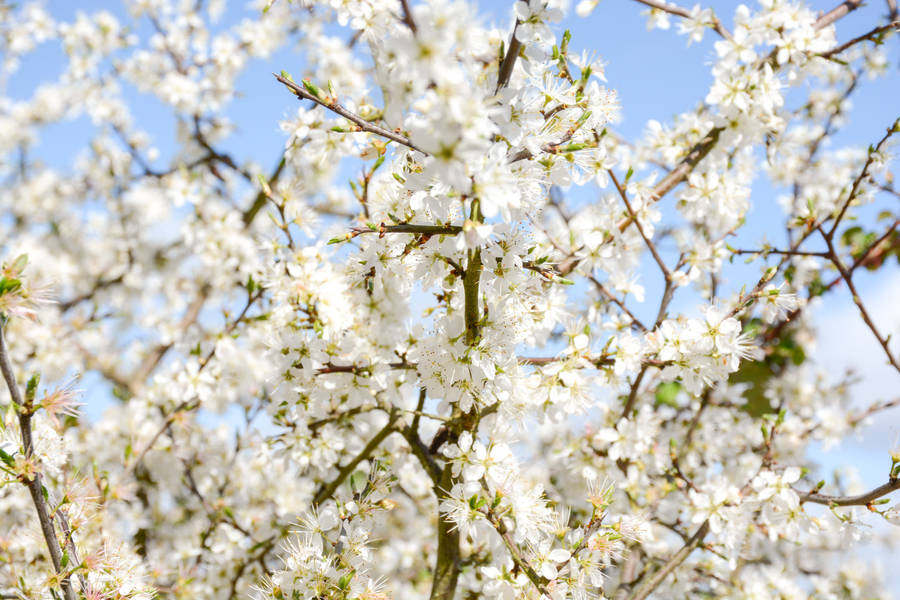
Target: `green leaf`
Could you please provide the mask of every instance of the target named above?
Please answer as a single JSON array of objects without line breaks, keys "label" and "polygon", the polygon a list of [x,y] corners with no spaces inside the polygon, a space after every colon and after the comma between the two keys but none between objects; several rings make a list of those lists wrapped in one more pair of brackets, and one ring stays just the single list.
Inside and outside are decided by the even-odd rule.
[{"label": "green leaf", "polygon": [[677,400],[677,396],[683,389],[681,384],[677,382],[667,382],[659,385],[656,390],[655,397],[656,406],[664,405],[676,408],[678,407]]},{"label": "green leaf", "polygon": [[25,398],[26,396],[26,402],[30,404],[34,399],[40,380],[40,373],[34,373],[29,379],[26,385]]},{"label": "green leaf", "polygon": [[321,90],[317,86],[307,79],[303,79],[302,82],[303,85],[306,90],[317,99],[321,99]]},{"label": "green leaf", "polygon": [[18,290],[21,286],[21,281],[18,279],[4,276],[0,278],[0,296]]},{"label": "green leaf", "polygon": [[338,581],[338,586],[340,590],[346,590],[349,586],[356,571],[352,569],[350,572],[340,577]]},{"label": "green leaf", "polygon": [[14,467],[14,458],[0,447],[0,458],[6,465],[10,467]]},{"label": "green leaf", "polygon": [[24,270],[27,265],[28,261],[28,254],[21,254],[15,258],[10,266],[10,269],[13,273],[18,274]]}]

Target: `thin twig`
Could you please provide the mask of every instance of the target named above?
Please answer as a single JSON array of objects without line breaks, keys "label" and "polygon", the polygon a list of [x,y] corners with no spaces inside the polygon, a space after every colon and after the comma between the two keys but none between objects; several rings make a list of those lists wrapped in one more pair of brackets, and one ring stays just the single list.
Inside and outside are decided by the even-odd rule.
[{"label": "thin twig", "polygon": [[402,9],[402,22],[406,24],[414,35],[417,33],[417,26],[412,15],[412,11],[408,0],[400,0]]},{"label": "thin twig", "polygon": [[543,597],[549,598],[552,596],[546,586],[546,580],[538,574],[530,563],[523,556],[511,538],[506,527],[493,511],[485,509],[482,512],[487,518],[498,534],[506,547],[514,563],[528,578]]},{"label": "thin twig", "polygon": [[[130,377],[131,385],[142,385],[157,366],[168,351],[174,345],[174,341],[165,344],[161,344],[154,348],[144,359],[137,369]],[[187,310],[178,326],[179,331],[184,331],[195,323],[204,305],[210,290],[210,286],[206,285],[202,287],[197,296]]]},{"label": "thin twig", "polygon": [[317,506],[332,496],[340,485],[353,471],[359,463],[368,458],[375,449],[392,433],[396,431],[395,422],[399,413],[393,411],[390,415],[387,423],[350,462],[339,469],[339,473],[330,483],[323,485],[312,501],[313,506]]},{"label": "thin twig", "polygon": [[811,251],[789,250],[770,248],[762,248],[760,249],[735,249],[731,250],[732,254],[737,255],[762,255],[764,258],[771,254],[794,256],[828,257],[828,253],[823,251]]},{"label": "thin twig", "polygon": [[273,74],[277,80],[289,88],[298,98],[309,100],[341,116],[357,125],[362,130],[391,140],[427,155],[428,153],[414,145],[407,137],[374,124],[345,108],[335,100],[327,101],[321,99],[289,79],[277,74]]},{"label": "thin twig", "polygon": [[[670,3],[653,0],[634,0],[637,2],[655,9],[687,19],[692,17],[691,13],[687,10],[683,8]],[[717,17],[713,14],[712,28],[722,37],[728,40],[733,40],[731,33],[723,26]]]},{"label": "thin twig", "polygon": [[646,326],[625,306],[624,301],[620,300],[613,294],[598,280],[592,275],[588,275],[588,278],[591,282],[606,299],[620,308],[625,315],[627,315],[630,320],[632,325],[642,332],[647,332],[648,330]]},{"label": "thin twig", "polygon": [[852,280],[852,275],[843,264],[836,251],[831,236],[830,238],[819,225],[818,229],[826,243],[829,251],[829,259],[838,271],[847,285],[852,297],[853,302],[857,307],[864,322],[869,328],[884,351],[890,364],[900,373],[900,363],[892,351],[889,346],[890,336],[886,337],[882,335],[869,314]]},{"label": "thin twig", "polygon": [[645,233],[643,227],[640,222],[628,199],[626,191],[620,183],[611,169],[608,169],[608,173],[625,205],[632,221],[637,228],[640,235],[663,274],[666,281],[670,282],[672,278],[671,272],[658,253],[654,244]]},{"label": "thin twig", "polygon": [[868,506],[874,501],[882,497],[895,491],[900,488],[900,478],[891,478],[888,482],[866,493],[854,496],[834,496],[821,494],[816,491],[805,492],[798,492],[801,504],[808,502],[832,506]]},{"label": "thin twig", "polygon": [[814,27],[817,31],[824,28],[847,15],[849,13],[859,8],[863,5],[863,0],[846,0],[822,16],[815,22]]},{"label": "thin twig", "polygon": [[818,54],[824,58],[829,58],[840,53],[853,46],[863,41],[876,37],[884,32],[900,28],[900,20],[895,20],[887,24],[876,27],[868,32],[850,40],[847,42],[831,50]]},{"label": "thin twig", "polygon": [[[75,600],[76,596],[69,578],[62,566],[62,552],[46,499],[44,497],[44,487],[41,482],[40,472],[36,472],[32,478],[21,476],[21,481],[28,489],[38,517],[41,530],[49,551],[54,570],[62,578],[60,584],[66,600]],[[27,406],[20,392],[9,356],[3,330],[5,316],[0,316],[0,369],[13,402],[17,408],[25,458],[30,459],[34,453],[31,420],[33,414],[31,406]]]},{"label": "thin twig", "polygon": [[891,126],[887,128],[885,135],[881,138],[874,148],[870,147],[865,164],[856,178],[853,183],[847,197],[826,236],[830,241],[834,236],[836,231],[846,212],[856,197],[862,182],[868,175],[869,169],[885,144],[892,135],[900,131],[900,119],[897,119]]},{"label": "thin twig", "polygon": [[517,20],[512,32],[506,53],[499,67],[497,84],[495,90],[495,94],[507,85],[510,79],[522,45],[519,41],[516,36],[519,21]]},{"label": "thin twig", "polygon": [[406,224],[386,225],[382,223],[375,228],[367,227],[351,227],[351,233],[347,235],[350,238],[363,234],[376,233],[383,235],[387,233],[400,233],[417,234],[429,236],[434,235],[457,235],[463,231],[463,227],[456,225],[442,225]]},{"label": "thin twig", "polygon": [[630,596],[628,600],[645,600],[654,590],[660,586],[667,576],[679,566],[690,554],[695,549],[700,545],[709,531],[709,520],[706,520],[697,531],[674,556],[670,559]]}]

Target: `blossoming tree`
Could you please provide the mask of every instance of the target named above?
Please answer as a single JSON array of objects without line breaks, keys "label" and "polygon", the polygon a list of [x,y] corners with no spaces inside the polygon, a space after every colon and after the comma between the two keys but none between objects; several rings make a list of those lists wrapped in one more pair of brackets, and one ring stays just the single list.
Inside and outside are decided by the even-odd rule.
[{"label": "blossoming tree", "polygon": [[[0,598],[434,598],[874,598],[883,593],[871,568],[846,559],[862,526],[898,516],[889,495],[900,487],[900,454],[884,452],[884,478],[857,492],[820,476],[806,454],[811,442],[834,443],[898,403],[895,398],[853,399],[844,384],[821,376],[806,356],[815,334],[806,306],[849,292],[864,329],[900,376],[900,353],[866,305],[853,278],[900,255],[900,215],[889,164],[900,121],[887,122],[868,148],[839,147],[831,138],[846,125],[851,94],[886,71],[883,42],[899,27],[896,1],[877,8],[867,31],[842,31],[838,24],[863,3],[847,0],[822,13],[788,0],[765,0],[718,16],[707,8],[639,0],[653,26],[676,27],[694,41],[717,35],[711,89],[698,91],[696,109],[648,126],[642,138],[627,141],[616,130],[619,103],[592,54],[573,52],[555,0],[518,1],[510,27],[488,28],[464,0],[281,0],[256,5],[254,18],[216,27],[224,2],[135,0],[127,5],[132,23],[103,10],[60,23],[40,4],[1,5],[4,81],[39,44],[57,40],[68,58],[56,80],[43,80],[27,98],[0,102],[2,241],[0,360],[5,387],[0,450]],[[258,114],[253,124],[228,119],[240,74],[285,47],[300,48],[304,66],[276,65],[270,93],[299,100],[281,126],[287,143],[272,170],[222,149],[233,127],[276,127],[279,115]],[[47,166],[35,149],[46,126],[77,116],[89,117],[95,128],[69,170]],[[754,177],[784,191],[782,231],[771,229],[776,242],[741,237]],[[175,114],[178,146],[171,156],[156,157],[153,132],[134,115],[135,88]],[[79,413],[78,404],[108,396],[110,406],[94,420]],[[581,18],[597,18],[604,6],[585,0],[574,9]],[[654,299],[639,282],[662,281]]]}]

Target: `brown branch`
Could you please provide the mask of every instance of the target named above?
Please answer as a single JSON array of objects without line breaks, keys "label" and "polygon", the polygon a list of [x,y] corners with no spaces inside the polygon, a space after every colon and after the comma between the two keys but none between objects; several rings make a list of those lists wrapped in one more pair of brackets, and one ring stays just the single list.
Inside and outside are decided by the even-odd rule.
[{"label": "brown branch", "polygon": [[339,468],[339,473],[331,482],[322,486],[312,501],[313,506],[317,506],[332,496],[340,485],[353,471],[359,463],[368,458],[373,451],[392,433],[396,431],[395,423],[398,413],[393,410],[388,419],[388,422],[349,463]]},{"label": "brown branch", "polygon": [[492,510],[486,509],[480,510],[486,517],[500,537],[508,551],[514,563],[528,578],[543,597],[549,598],[552,596],[546,586],[547,582],[546,579],[539,575],[531,565],[522,555],[515,543],[511,538],[507,529],[503,522]]},{"label": "brown branch", "polygon": [[900,131],[900,119],[897,119],[891,126],[887,128],[885,135],[881,138],[874,148],[870,147],[865,164],[853,183],[847,197],[826,236],[828,240],[832,239],[840,223],[853,200],[855,199],[862,181],[868,176],[869,169],[873,163],[876,156],[884,145],[892,135]]},{"label": "brown branch", "polygon": [[[525,366],[541,366],[567,360],[571,356],[559,356],[557,357],[517,357],[518,364]],[[594,357],[585,355],[580,357],[598,368],[607,366],[611,366],[615,364],[615,358],[606,354],[602,354]],[[657,367],[661,368],[672,364],[672,361],[666,361],[655,359],[645,359],[641,361],[643,365],[650,367]]]},{"label": "brown branch", "polygon": [[820,30],[842,18],[851,12],[861,7],[864,0],[846,0],[830,11],[822,16],[815,22],[814,27],[816,30]]},{"label": "brown branch", "polygon": [[[265,204],[268,198],[268,195],[265,190],[260,190],[250,207],[243,213],[242,218],[245,228],[249,227],[254,220],[257,214]],[[283,155],[277,166],[266,182],[270,190],[279,179],[286,164],[286,159]]]},{"label": "brown branch", "polygon": [[[335,365],[329,362],[316,370],[316,374],[350,373],[356,375],[369,375],[374,365]],[[416,364],[403,361],[388,363],[387,366],[393,369],[402,369],[413,370],[416,368]]]},{"label": "brown branch", "polygon": [[[438,504],[438,518],[437,531],[438,547],[437,547],[430,600],[453,600],[461,567],[460,554],[460,535],[456,524],[444,513],[440,512],[440,503],[449,497],[455,479],[452,474],[453,463],[446,462],[440,474],[439,483],[434,486]],[[454,413],[458,415],[458,408]]]},{"label": "brown branch", "polygon": [[[655,9],[684,18],[691,18],[691,13],[684,8],[663,2],[652,0],[634,0],[637,2]],[[717,17],[713,14],[712,28],[722,37],[729,40],[733,39],[731,34],[721,23]]]},{"label": "brown branch", "polygon": [[900,488],[900,478],[891,478],[888,482],[866,493],[854,496],[834,496],[817,493],[817,491],[803,492],[797,492],[800,497],[800,504],[808,502],[832,506],[868,506],[874,501],[882,497],[895,491]]},{"label": "brown branch", "polygon": [[[724,131],[724,127],[715,127],[708,132],[701,141],[697,143],[679,163],[675,168],[665,175],[653,189],[653,200],[658,201],[676,186],[685,180],[699,162],[705,158],[718,142],[720,135]],[[862,4],[862,0],[847,0],[818,19],[814,25],[815,29],[821,29],[840,19],[850,12],[857,9]],[[621,233],[630,223],[631,217],[619,221],[618,228]]]},{"label": "brown branch", "polygon": [[[658,201],[676,186],[687,178],[690,173],[699,162],[705,158],[718,142],[720,136],[725,128],[717,127],[712,129],[695,145],[673,170],[668,173],[653,189],[653,200]],[[619,224],[619,230],[623,231],[628,225],[628,220]]]},{"label": "brown branch", "polygon": [[456,225],[442,225],[406,224],[387,225],[381,223],[376,227],[351,227],[351,233],[347,234],[348,239],[364,234],[377,233],[381,236],[388,233],[397,233],[418,234],[427,236],[438,235],[457,235],[463,231],[463,227]]},{"label": "brown branch", "polygon": [[510,38],[507,50],[501,63],[498,70],[498,80],[495,90],[495,94],[507,85],[510,79],[522,45],[516,37],[516,32],[520,21],[517,20]]},{"label": "brown branch", "polygon": [[900,20],[895,20],[887,24],[874,28],[868,32],[850,40],[847,42],[831,50],[819,54],[818,56],[825,58],[829,58],[840,53],[853,46],[861,42],[878,36],[888,31],[900,29]]},{"label": "brown branch", "polygon": [[648,369],[647,365],[642,365],[641,369],[630,387],[629,395],[623,408],[621,418],[628,418],[632,412],[636,403],[638,391],[644,377]]},{"label": "brown branch", "polygon": [[277,80],[289,88],[298,98],[309,100],[331,111],[352,122],[362,130],[388,139],[427,155],[428,153],[414,145],[407,137],[374,124],[347,109],[333,99],[326,102],[308,91],[303,87],[280,75],[273,74]]},{"label": "brown branch", "polygon": [[[161,344],[154,348],[144,359],[137,369],[129,378],[131,386],[140,385],[147,379],[168,351],[174,345],[174,341],[166,344]],[[204,285],[201,289],[196,297],[185,313],[178,327],[179,331],[184,331],[193,324],[195,323],[210,291],[209,285]]]},{"label": "brown branch", "polygon": [[636,226],[641,237],[664,275],[666,282],[671,282],[672,278],[671,272],[658,253],[654,244],[647,236],[639,220],[628,199],[626,191],[622,186],[611,169],[607,171],[625,205],[631,220]]},{"label": "brown branch", "polygon": [[124,280],[124,273],[115,277],[108,279],[98,279],[94,284],[89,291],[59,303],[58,306],[61,312],[66,312],[79,303],[92,298],[99,291],[120,283]]},{"label": "brown branch", "polygon": [[773,248],[762,248],[760,249],[732,249],[731,252],[735,255],[762,255],[764,258],[771,254],[791,256],[809,256],[826,258],[829,254],[826,252],[806,251],[777,249]]},{"label": "brown branch", "polygon": [[[68,575],[64,571],[62,564],[62,551],[44,494],[44,487],[41,482],[41,475],[38,470],[31,479],[23,475],[19,478],[28,489],[37,514],[42,533],[48,548],[55,573],[62,577],[60,585],[66,600],[75,600],[76,596]],[[22,398],[9,357],[3,330],[5,316],[0,316],[0,369],[13,402],[16,406],[25,458],[32,458],[34,451],[31,423],[34,408]]]},{"label": "brown branch", "polygon": [[700,545],[709,531],[709,522],[707,519],[696,532],[675,555],[671,558],[629,597],[629,600],[645,600],[654,590],[660,586],[668,575],[684,562],[693,550]]},{"label": "brown branch", "polygon": [[412,15],[412,11],[409,4],[409,0],[400,0],[402,9],[402,17],[401,21],[408,26],[411,31],[414,35],[417,33],[417,26]]},{"label": "brown branch", "polygon": [[436,462],[420,437],[418,430],[421,411],[424,407],[424,403],[426,398],[426,388],[421,388],[415,415],[411,424],[402,430],[402,434],[409,444],[412,452],[416,457],[427,474],[435,487],[439,486],[442,473],[442,469]]},{"label": "brown branch", "polygon": [[900,397],[889,401],[880,402],[872,405],[864,411],[858,414],[853,416],[848,419],[848,425],[855,426],[865,419],[875,413],[890,409],[900,405]]},{"label": "brown branch", "polygon": [[120,481],[133,472],[143,459],[148,452],[152,449],[157,441],[174,422],[181,412],[191,410],[199,406],[199,402],[195,400],[185,400],[175,407],[166,417],[162,425],[151,438],[144,448],[135,455],[135,459],[126,467],[120,476]]},{"label": "brown branch", "polygon": [[828,258],[839,272],[844,281],[845,281],[852,296],[852,300],[857,307],[863,320],[875,337],[883,349],[887,357],[890,364],[900,373],[900,363],[889,347],[890,336],[884,337],[880,332],[865,307],[852,279],[852,275],[843,264],[836,251],[830,235],[825,233],[823,229],[819,225],[818,229],[826,243],[828,247],[829,254]]},{"label": "brown branch", "polygon": [[604,285],[592,275],[588,275],[588,278],[605,298],[620,308],[624,314],[628,316],[631,321],[632,325],[642,332],[647,332],[648,330],[646,326],[625,306],[624,301],[619,300],[616,296],[606,289]]}]

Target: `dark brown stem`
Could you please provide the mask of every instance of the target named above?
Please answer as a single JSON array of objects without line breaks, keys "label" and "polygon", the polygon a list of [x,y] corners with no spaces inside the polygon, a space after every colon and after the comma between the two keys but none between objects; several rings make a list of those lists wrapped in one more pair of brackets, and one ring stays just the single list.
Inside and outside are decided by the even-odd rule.
[{"label": "dark brown stem", "polygon": [[709,522],[707,519],[697,531],[685,544],[685,545],[629,597],[629,600],[644,600],[656,589],[660,586],[667,576],[686,560],[690,553],[700,545],[709,531]]},{"label": "dark brown stem", "polygon": [[[44,487],[41,482],[41,476],[38,471],[32,478],[22,477],[21,481],[27,487],[37,514],[42,533],[49,551],[54,570],[61,578],[60,586],[66,600],[75,600],[76,596],[69,578],[62,565],[62,551],[44,494]],[[33,413],[31,406],[26,406],[18,386],[9,357],[3,330],[5,316],[0,316],[0,369],[11,397],[18,410],[18,417],[25,458],[30,459],[34,453],[31,421]]]},{"label": "dark brown stem", "polygon": [[367,227],[355,227],[351,228],[351,236],[373,233],[381,235],[389,233],[401,233],[427,235],[455,235],[461,233],[463,230],[462,226],[452,225],[438,225],[408,224],[386,225],[382,223],[375,228]]},{"label": "dark brown stem", "polygon": [[811,491],[806,493],[798,492],[801,504],[808,502],[832,506],[865,506],[869,505],[876,500],[899,489],[900,489],[900,478],[892,478],[886,483],[866,493],[854,496],[835,496],[820,494],[816,491]]},{"label": "dark brown stem", "polygon": [[317,506],[332,496],[340,485],[353,471],[360,462],[367,459],[382,442],[392,433],[396,431],[395,422],[397,418],[397,412],[392,412],[387,423],[349,463],[339,468],[339,473],[332,481],[321,488],[313,499],[312,504]]},{"label": "dark brown stem", "polygon": [[735,249],[730,252],[736,255],[762,255],[766,257],[771,254],[794,256],[802,256],[827,257],[829,253],[825,252],[790,250],[768,248],[761,249]]},{"label": "dark brown stem", "polygon": [[658,253],[654,243],[647,237],[639,220],[628,199],[626,191],[620,183],[611,169],[609,168],[608,173],[625,205],[631,220],[637,228],[640,235],[663,274],[666,281],[670,282],[672,278],[671,272]]},{"label": "dark brown stem", "polygon": [[[654,0],[635,0],[636,2],[662,11],[671,14],[684,18],[691,18],[690,12],[683,8],[666,2],[661,2]],[[731,34],[714,15],[713,17],[712,28],[722,37],[729,40],[733,39]]]},{"label": "dark brown stem", "polygon": [[280,75],[273,74],[277,80],[289,88],[299,98],[309,100],[339,115],[352,122],[362,130],[388,139],[427,155],[427,153],[413,144],[407,137],[374,124],[350,111],[335,101],[327,102],[314,95],[298,84]]},{"label": "dark brown stem", "polygon": [[876,156],[891,136],[900,130],[900,119],[897,119],[891,126],[887,128],[885,135],[881,138],[874,148],[870,148],[865,164],[853,183],[847,197],[826,236],[829,241],[833,238],[837,229],[850,206],[857,195],[862,181],[868,176],[869,170],[874,161]]},{"label": "dark brown stem", "polygon": [[551,595],[546,586],[547,582],[544,578],[537,573],[533,567],[522,555],[515,543],[510,536],[506,527],[502,521],[493,511],[485,510],[484,513],[504,543],[514,563],[521,571],[525,573],[536,589],[545,597],[549,598]]},{"label": "dark brown stem", "polygon": [[630,388],[629,394],[622,412],[622,418],[628,418],[634,409],[635,403],[636,405],[638,390],[647,371],[647,366],[643,365],[637,376],[632,384]]},{"label": "dark brown stem", "polygon": [[417,26],[413,18],[411,8],[408,0],[400,0],[402,9],[402,22],[406,24],[414,35],[417,33]]},{"label": "dark brown stem", "polygon": [[863,0],[846,0],[833,9],[819,18],[814,25],[815,29],[819,30],[824,28],[847,15],[848,13],[857,9],[863,4]]},{"label": "dark brown stem", "polygon": [[826,243],[828,247],[829,255],[829,259],[838,271],[847,285],[852,297],[853,302],[857,307],[863,320],[875,337],[878,342],[881,346],[891,365],[900,373],[900,363],[889,347],[890,338],[882,335],[869,314],[852,280],[852,275],[843,264],[838,255],[835,249],[830,235],[825,233],[820,226],[818,229]]},{"label": "dark brown stem", "polygon": [[495,93],[499,92],[501,89],[507,85],[511,77],[514,67],[516,61],[522,45],[516,38],[516,32],[519,22],[517,21],[512,32],[506,53],[499,67],[498,74],[498,78]]},{"label": "dark brown stem", "polygon": [[874,28],[868,32],[850,40],[847,42],[833,49],[818,55],[825,58],[832,57],[861,42],[878,36],[885,32],[892,30],[897,30],[900,26],[900,21],[895,20],[885,25]]},{"label": "dark brown stem", "polygon": [[598,280],[592,275],[587,276],[591,282],[606,299],[619,307],[622,312],[628,316],[633,326],[642,332],[648,332],[647,327],[625,306],[624,301],[620,300],[611,292]]}]

